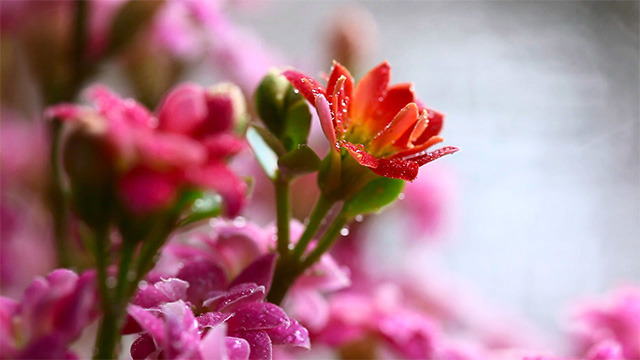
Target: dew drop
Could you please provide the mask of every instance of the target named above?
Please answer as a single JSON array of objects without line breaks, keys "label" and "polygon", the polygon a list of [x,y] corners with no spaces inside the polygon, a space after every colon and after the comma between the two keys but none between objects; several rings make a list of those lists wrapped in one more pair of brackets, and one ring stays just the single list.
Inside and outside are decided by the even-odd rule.
[{"label": "dew drop", "polygon": [[240,216],[237,216],[233,221],[234,226],[239,227],[239,228],[245,226],[247,222],[245,218]]},{"label": "dew drop", "polygon": [[340,234],[343,236],[345,236],[349,235],[349,229],[345,227],[340,230]]},{"label": "dew drop", "polygon": [[293,250],[295,248],[294,244],[290,244],[292,243],[288,244],[287,248],[290,250]]},{"label": "dew drop", "polygon": [[115,288],[117,282],[115,277],[111,276],[106,278],[106,286],[111,289]]},{"label": "dew drop", "polygon": [[398,196],[399,201],[400,200],[404,200],[405,199],[405,195],[404,193],[400,193]]},{"label": "dew drop", "polygon": [[295,88],[294,87],[294,91],[293,89],[294,93],[298,94],[299,92],[299,90]]},{"label": "dew drop", "polygon": [[362,222],[364,218],[362,215],[358,215],[355,217],[355,221],[358,222]]}]

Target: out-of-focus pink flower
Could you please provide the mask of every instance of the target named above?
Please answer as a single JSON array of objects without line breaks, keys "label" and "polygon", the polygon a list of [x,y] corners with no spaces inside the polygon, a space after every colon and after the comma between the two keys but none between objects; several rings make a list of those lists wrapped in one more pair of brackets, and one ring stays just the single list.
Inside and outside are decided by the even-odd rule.
[{"label": "out-of-focus pink flower", "polygon": [[[236,215],[243,206],[246,187],[243,181],[226,167],[226,160],[243,148],[243,141],[233,134],[236,101],[231,93],[209,91],[195,84],[187,83],[175,87],[162,102],[156,116],[133,100],[121,98],[104,87],[95,86],[87,92],[94,104],[94,108],[64,104],[52,107],[47,112],[48,117],[57,117],[74,122],[83,131],[95,137],[105,155],[106,161],[112,163],[98,165],[113,167],[119,182],[119,190],[126,205],[136,213],[146,213],[168,205],[175,199],[180,189],[189,186],[200,187],[216,191],[225,199],[226,211],[231,216]],[[66,143],[71,160],[64,162],[68,169],[74,166],[74,156],[78,155],[75,151],[73,142]],[[82,162],[78,166],[83,172],[93,165]]]},{"label": "out-of-focus pink flower", "polygon": [[[21,1],[11,1],[3,2],[2,21],[2,29],[7,30],[14,34],[26,31],[34,31],[59,32],[59,38],[63,40],[71,37],[73,20],[75,13],[75,3],[71,1],[59,0],[40,1],[36,0],[23,0]],[[129,0],[90,0],[87,5],[88,12],[87,19],[88,32],[87,37],[87,54],[90,58],[95,59],[102,55],[106,49],[109,33],[115,13]]]},{"label": "out-of-focus pink flower", "polygon": [[2,340],[0,342],[0,353],[7,358],[67,358],[75,356],[69,350],[69,345],[78,338],[83,330],[97,315],[97,293],[95,287],[95,277],[93,272],[87,272],[79,276],[70,270],[59,269],[52,272],[45,278],[36,278],[27,289],[20,303],[8,298],[0,297],[0,332]]},{"label": "out-of-focus pink flower", "polygon": [[575,313],[576,322],[573,334],[576,352],[577,356],[615,354],[615,345],[610,345],[617,342],[621,347],[625,359],[635,359],[640,358],[640,288],[628,286],[630,287],[621,288],[601,300],[591,300],[579,305]]},{"label": "out-of-focus pink flower", "polygon": [[396,203],[395,207],[404,214],[403,218],[408,219],[410,235],[408,239],[414,240],[425,239],[436,239],[438,235],[446,231],[450,225],[453,211],[452,210],[455,204],[454,181],[453,176],[441,167],[435,165],[423,170],[425,174],[411,183],[407,183],[403,191],[404,195],[403,200]]},{"label": "out-of-focus pink flower", "polygon": [[[365,358],[369,356],[379,357],[384,354],[383,348],[394,353],[393,357],[401,357],[411,359],[424,359],[433,358],[439,351],[440,334],[438,325],[429,317],[411,309],[400,301],[398,289],[389,284],[378,287],[369,294],[359,293],[341,293],[334,295],[330,298],[330,317],[328,323],[314,338],[321,342],[348,352],[366,350],[367,353],[351,353],[350,356]],[[368,344],[363,348],[356,346],[363,343]]]}]

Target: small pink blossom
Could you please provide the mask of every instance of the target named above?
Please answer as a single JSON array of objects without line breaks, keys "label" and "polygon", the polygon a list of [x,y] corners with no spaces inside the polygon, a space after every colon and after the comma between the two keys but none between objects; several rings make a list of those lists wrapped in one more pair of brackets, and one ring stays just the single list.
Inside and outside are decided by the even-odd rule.
[{"label": "small pink blossom", "polygon": [[95,273],[87,272],[79,276],[70,270],[59,269],[52,272],[45,278],[37,277],[26,290],[21,301],[17,302],[8,298],[0,297],[0,332],[2,340],[0,342],[0,353],[7,358],[66,358],[75,356],[69,350],[69,345],[78,338],[85,327],[98,316],[97,307],[97,292],[95,288]]},{"label": "small pink blossom", "polygon": [[[180,190],[187,187],[199,187],[216,191],[224,198],[227,213],[233,217],[243,208],[246,186],[242,180],[226,167],[226,160],[244,147],[244,142],[233,134],[235,111],[235,101],[230,93],[212,92],[192,83],[180,84],[167,94],[155,115],[132,99],[124,99],[104,87],[95,86],[88,91],[88,96],[95,106],[89,107],[61,104],[48,109],[47,116],[68,120],[103,143],[108,161],[117,173],[119,192],[123,201],[134,213],[143,214],[168,206],[176,199]],[[74,153],[74,143],[67,143],[68,152]]]}]

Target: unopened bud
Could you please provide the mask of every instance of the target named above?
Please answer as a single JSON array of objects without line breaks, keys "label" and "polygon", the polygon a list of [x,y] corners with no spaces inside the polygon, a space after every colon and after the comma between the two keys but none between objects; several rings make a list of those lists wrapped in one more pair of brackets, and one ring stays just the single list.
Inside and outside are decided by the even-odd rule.
[{"label": "unopened bud", "polygon": [[242,132],[246,127],[249,117],[247,111],[247,105],[246,100],[240,88],[236,84],[226,82],[217,84],[209,88],[207,92],[207,97],[209,101],[220,99],[228,99],[232,107],[233,126],[237,131]]}]

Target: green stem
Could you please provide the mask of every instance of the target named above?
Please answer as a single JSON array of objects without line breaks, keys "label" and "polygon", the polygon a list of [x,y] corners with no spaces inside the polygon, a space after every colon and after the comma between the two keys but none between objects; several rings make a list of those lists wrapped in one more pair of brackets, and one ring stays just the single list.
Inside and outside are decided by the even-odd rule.
[{"label": "green stem", "polygon": [[[317,247],[303,260],[296,257],[292,257],[284,259],[279,259],[277,263],[271,288],[267,296],[267,300],[275,304],[279,304],[284,298],[288,290],[299,276],[308,268],[316,262],[324,252],[326,252],[333,243],[348,220],[346,213],[346,206],[343,206],[341,211],[331,224],[319,242]],[[321,197],[320,202],[327,202],[316,207],[317,211],[314,209],[312,216],[319,219],[313,221],[320,223],[334,202],[329,201]],[[316,233],[317,227],[315,229],[309,230],[309,233]],[[314,235],[306,235],[310,238]]]},{"label": "green stem", "polygon": [[335,200],[330,200],[322,194],[321,194],[309,218],[308,224],[306,226],[305,230],[298,241],[293,251],[293,257],[296,259],[300,259],[307,247],[309,243],[318,230],[324,219],[329,211],[335,203]]},{"label": "green stem", "polygon": [[98,276],[98,284],[102,310],[102,315],[96,340],[96,351],[93,359],[111,359],[115,358],[115,350],[118,338],[119,318],[116,303],[112,301],[107,284],[108,278],[107,272],[108,260],[108,229],[95,229],[96,250],[95,254]]},{"label": "green stem", "polygon": [[349,219],[347,215],[347,206],[343,206],[341,210],[323,236],[319,241],[317,246],[313,250],[301,263],[301,271],[305,270],[319,260],[322,255],[331,247],[338,237],[342,228],[343,228]]},{"label": "green stem", "polygon": [[72,59],[73,69],[72,80],[69,87],[69,100],[71,100],[80,89],[85,78],[86,72],[86,52],[87,36],[88,2],[87,0],[76,0],[76,1],[73,38],[73,48]]},{"label": "green stem", "polygon": [[62,135],[62,124],[60,120],[56,119],[52,121],[51,135],[52,139],[50,153],[51,171],[50,196],[52,217],[53,219],[55,243],[58,263],[60,267],[69,267],[71,263],[67,249],[67,244],[68,224],[69,218],[68,211],[69,207],[68,200],[65,194],[61,171],[60,156],[60,146]]},{"label": "green stem", "polygon": [[289,225],[290,221],[290,197],[289,180],[279,178],[274,181],[276,196],[277,224],[277,249],[281,259],[287,258],[289,253],[290,233]]},{"label": "green stem", "polygon": [[121,252],[121,256],[118,275],[115,296],[117,300],[121,300],[124,295],[125,290],[129,281],[129,274],[131,262],[135,251],[136,246],[136,242],[129,239],[125,239],[122,246]]}]

